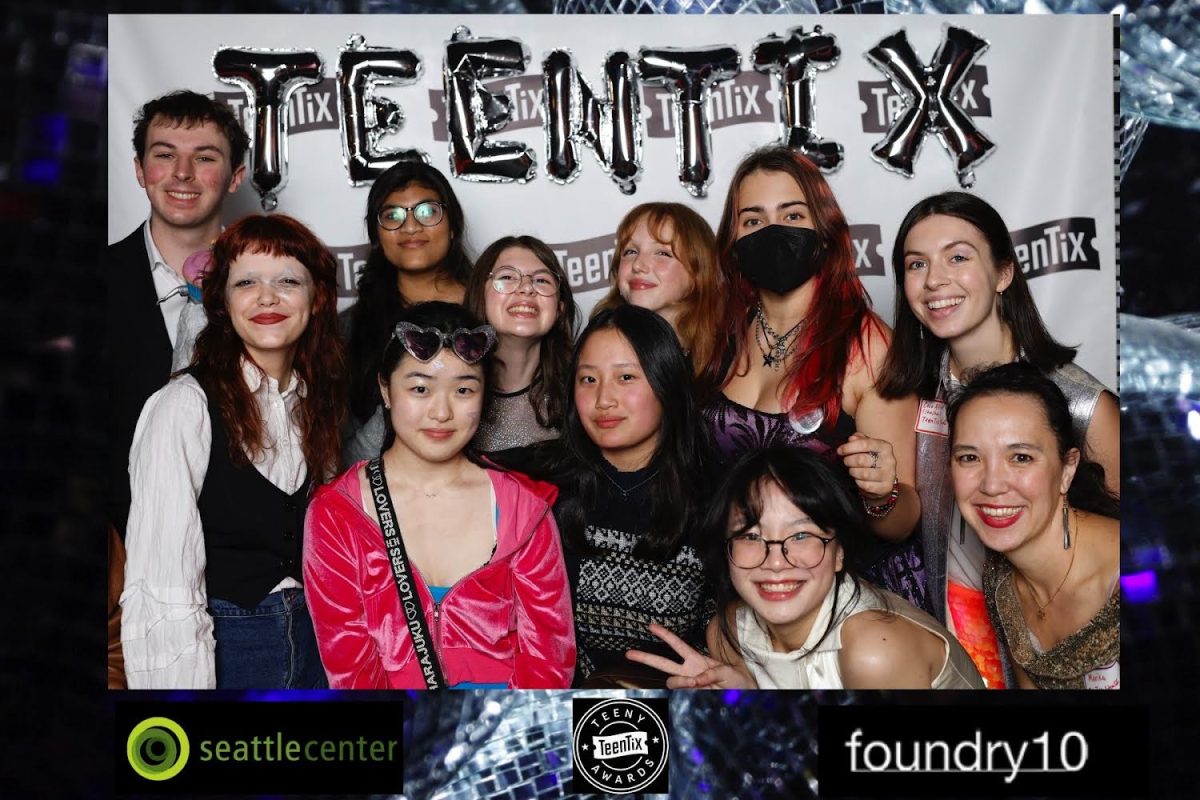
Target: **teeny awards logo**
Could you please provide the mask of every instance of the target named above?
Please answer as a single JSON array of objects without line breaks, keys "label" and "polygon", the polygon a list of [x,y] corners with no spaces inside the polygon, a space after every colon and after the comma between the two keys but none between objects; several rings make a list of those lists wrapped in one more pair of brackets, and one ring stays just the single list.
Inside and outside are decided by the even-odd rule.
[{"label": "teeny awards logo", "polygon": [[614,794],[646,793],[651,794],[668,793],[669,783],[666,768],[669,745],[667,700],[658,698],[635,699],[629,698],[573,699],[573,752],[574,764],[572,788],[575,793],[604,792]]},{"label": "teeny awards logo", "polygon": [[128,737],[126,749],[128,761],[133,771],[141,777],[153,781],[163,781],[171,779],[181,772],[188,762],[190,747],[187,735],[179,724],[166,717],[149,717],[133,728]]}]

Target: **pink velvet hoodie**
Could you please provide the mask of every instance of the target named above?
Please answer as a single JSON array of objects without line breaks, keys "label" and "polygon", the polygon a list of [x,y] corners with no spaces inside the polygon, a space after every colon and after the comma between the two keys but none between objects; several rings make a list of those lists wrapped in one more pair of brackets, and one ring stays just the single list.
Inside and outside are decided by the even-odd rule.
[{"label": "pink velvet hoodie", "polygon": [[[409,564],[446,682],[506,683],[510,688],[568,688],[572,681],[576,656],[571,599],[558,530],[550,510],[557,489],[518,473],[489,470],[499,512],[496,552],[490,561],[458,581],[445,596],[435,616],[433,599],[418,569]],[[314,494],[306,518],[303,568],[305,589],[325,670],[332,688],[381,689],[421,689],[426,687],[416,656],[379,526],[362,508],[359,477],[362,461]]]}]

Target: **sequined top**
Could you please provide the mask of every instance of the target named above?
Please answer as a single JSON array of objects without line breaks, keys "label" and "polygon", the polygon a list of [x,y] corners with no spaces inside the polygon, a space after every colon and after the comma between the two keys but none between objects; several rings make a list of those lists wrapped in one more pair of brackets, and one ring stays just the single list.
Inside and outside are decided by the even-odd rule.
[{"label": "sequined top", "polygon": [[[819,413],[794,420],[786,413],[768,413],[741,405],[718,393],[702,412],[721,466],[729,467],[743,454],[777,445],[804,448],[816,454],[845,478],[851,491],[857,493],[836,450],[856,431],[855,419],[843,411],[833,426],[823,425]],[[889,544],[877,539],[874,552],[865,554],[864,562],[870,565],[862,573],[868,580],[900,595],[919,608],[930,610],[925,590],[926,582],[921,556],[919,536],[912,536],[902,542]]]},{"label": "sequined top", "polygon": [[1043,689],[1085,689],[1087,673],[1120,662],[1120,591],[1113,591],[1100,611],[1080,629],[1046,651],[1040,653],[1032,641],[1016,591],[1013,565],[999,553],[990,552],[984,568],[984,590],[989,612],[1002,644],[1006,645],[1010,657],[1022,668],[1037,687]]},{"label": "sequined top", "polygon": [[[748,668],[761,689],[843,689],[844,685],[840,670],[841,633],[843,624],[854,614],[885,608],[885,596],[893,613],[938,637],[945,644],[946,656],[941,669],[930,685],[930,689],[983,689],[984,685],[973,663],[959,642],[940,624],[927,613],[913,607],[900,598],[864,585],[851,605],[855,585],[852,580],[842,580],[838,586],[831,586],[822,603],[804,646],[795,651],[777,652],[771,646],[767,632],[758,616],[746,605],[739,606],[735,612],[738,641]],[[837,604],[837,617],[828,635],[824,634],[833,618],[835,597]]]},{"label": "sequined top", "polygon": [[[490,412],[480,424],[473,443],[480,452],[489,453],[528,445],[559,437],[558,429],[540,425],[529,396],[532,386],[512,393],[489,392]],[[543,401],[543,414],[547,404]]]}]

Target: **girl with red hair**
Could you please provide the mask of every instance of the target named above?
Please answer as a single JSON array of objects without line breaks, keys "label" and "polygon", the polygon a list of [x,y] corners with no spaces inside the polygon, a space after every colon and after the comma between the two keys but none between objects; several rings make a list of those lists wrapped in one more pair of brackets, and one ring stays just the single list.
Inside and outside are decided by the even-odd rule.
[{"label": "girl with red hair", "polygon": [[127,554],[121,635],[129,688],[320,688],[326,684],[302,587],[301,558],[304,515],[312,488],[335,474],[340,453],[339,429],[344,413],[344,357],[337,326],[335,257],[302,223],[283,215],[246,217],[226,229],[214,244],[212,270],[203,283],[203,302],[209,323],[198,336],[191,364],[148,400],[137,425],[129,460],[132,502],[126,540]]},{"label": "girl with red hair", "polygon": [[874,385],[889,346],[890,329],[871,309],[866,291],[855,272],[849,227],[826,180],[810,161],[786,147],[774,146],[754,151],[741,161],[731,181],[717,237],[718,255],[731,288],[732,362],[725,354],[724,382],[704,411],[721,459],[730,463],[743,453],[777,444],[807,448],[830,462],[840,462],[859,494],[880,546],[866,577],[924,607],[924,597],[919,550],[907,541],[921,512],[914,485],[916,400],[912,397],[884,400]]}]

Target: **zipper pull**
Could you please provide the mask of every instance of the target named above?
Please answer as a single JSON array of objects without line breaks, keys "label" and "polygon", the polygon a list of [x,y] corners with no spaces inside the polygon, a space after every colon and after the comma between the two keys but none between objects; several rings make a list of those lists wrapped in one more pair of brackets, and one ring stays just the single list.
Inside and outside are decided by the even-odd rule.
[{"label": "zipper pull", "polygon": [[439,619],[440,615],[440,603],[435,602],[433,606],[433,614],[435,623]]}]

